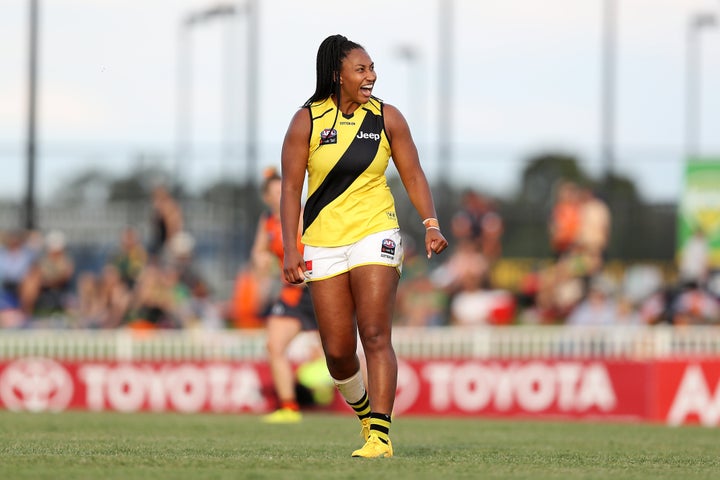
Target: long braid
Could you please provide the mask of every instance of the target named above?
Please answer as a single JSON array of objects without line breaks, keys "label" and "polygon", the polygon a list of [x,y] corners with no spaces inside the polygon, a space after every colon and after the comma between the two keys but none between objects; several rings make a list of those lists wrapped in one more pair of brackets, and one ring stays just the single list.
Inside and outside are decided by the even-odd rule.
[{"label": "long braid", "polygon": [[323,100],[334,94],[339,98],[340,90],[339,78],[342,62],[349,52],[354,49],[363,47],[355,42],[349,40],[343,35],[336,34],[328,37],[322,42],[318,49],[316,64],[316,88],[314,94],[302,105],[307,108],[312,103]]}]

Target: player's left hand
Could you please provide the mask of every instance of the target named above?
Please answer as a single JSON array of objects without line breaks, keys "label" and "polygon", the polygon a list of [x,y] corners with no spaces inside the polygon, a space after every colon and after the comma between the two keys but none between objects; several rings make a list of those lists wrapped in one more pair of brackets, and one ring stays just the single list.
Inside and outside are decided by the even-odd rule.
[{"label": "player's left hand", "polygon": [[445,250],[448,246],[448,242],[442,234],[440,230],[434,229],[426,229],[425,242],[427,258],[431,258],[432,253],[438,254]]}]

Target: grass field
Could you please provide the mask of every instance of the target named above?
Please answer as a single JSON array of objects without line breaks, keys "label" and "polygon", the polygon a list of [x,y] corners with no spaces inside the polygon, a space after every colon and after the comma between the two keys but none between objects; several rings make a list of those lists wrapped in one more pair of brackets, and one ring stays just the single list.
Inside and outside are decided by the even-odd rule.
[{"label": "grass field", "polygon": [[434,419],[411,417],[396,418],[391,431],[396,455],[390,459],[351,459],[350,452],[361,445],[358,421],[348,415],[308,414],[302,424],[283,426],[263,424],[253,415],[215,415],[88,413],[37,414],[0,412],[0,479],[274,479],[385,479],[389,480],[456,479],[720,479],[720,430],[700,427],[670,427],[642,424],[604,424],[489,420],[472,418]]}]

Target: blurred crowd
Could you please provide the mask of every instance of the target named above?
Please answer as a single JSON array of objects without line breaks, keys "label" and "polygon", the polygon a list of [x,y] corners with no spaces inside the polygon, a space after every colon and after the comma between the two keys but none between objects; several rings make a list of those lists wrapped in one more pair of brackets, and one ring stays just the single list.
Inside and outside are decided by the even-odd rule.
[{"label": "blurred crowd", "polygon": [[[712,324],[720,322],[720,278],[710,267],[710,253],[705,233],[698,229],[677,258],[677,275],[669,281],[658,269],[648,265],[636,265],[626,269],[620,277],[607,273],[606,266],[612,214],[605,202],[590,188],[565,180],[555,187],[545,239],[553,255],[528,273],[512,288],[495,285],[493,273],[503,259],[504,221],[494,200],[478,191],[466,190],[454,215],[442,226],[452,244],[448,253],[429,263],[424,255],[424,246],[405,236],[405,260],[396,305],[396,324],[410,326],[541,324],[591,325]],[[182,208],[166,188],[159,186],[154,190],[149,238],[142,239],[135,227],[123,228],[113,253],[107,256],[100,269],[78,270],[62,230],[46,232],[3,230],[0,248],[0,328],[70,328],[103,329],[127,327],[145,329],[218,328],[263,328],[266,313],[280,289],[279,264],[249,261],[239,269],[229,298],[220,298],[198,270],[195,259],[195,239],[184,227]]]},{"label": "blurred crowd", "polygon": [[405,267],[398,298],[397,323],[407,325],[502,325],[513,324],[599,326],[603,325],[720,324],[720,273],[712,269],[708,240],[703,230],[697,229],[678,255],[675,274],[670,277],[658,267],[648,264],[629,265],[619,275],[607,268],[607,250],[611,235],[612,214],[605,201],[590,188],[571,181],[561,181],[555,187],[547,223],[547,237],[537,240],[547,242],[553,256],[524,275],[513,289],[493,284],[494,273],[502,259],[503,220],[492,199],[472,190],[464,193],[461,206],[450,221],[451,253],[439,267],[429,270],[424,258],[416,253],[414,248],[407,248]]},{"label": "blurred crowd", "polygon": [[44,235],[36,231],[28,232],[13,230],[3,232],[0,253],[0,326],[7,328],[52,328],[57,327],[102,329],[126,326],[137,328],[185,328],[195,325],[220,326],[222,322],[221,306],[214,299],[210,288],[196,267],[193,256],[195,241],[183,228],[183,214],[180,206],[165,187],[159,186],[153,190],[150,238],[144,243],[135,227],[126,227],[121,232],[114,252],[109,255],[99,270],[77,270],[63,231],[53,230]]}]

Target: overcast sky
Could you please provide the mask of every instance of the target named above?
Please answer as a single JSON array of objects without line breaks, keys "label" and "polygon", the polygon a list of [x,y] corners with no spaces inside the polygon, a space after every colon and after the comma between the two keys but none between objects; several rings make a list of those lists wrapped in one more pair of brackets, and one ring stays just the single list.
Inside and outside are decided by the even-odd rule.
[{"label": "overcast sky", "polygon": [[[281,140],[293,112],[314,91],[314,63],[318,45],[328,34],[341,33],[364,45],[375,62],[379,78],[373,93],[403,110],[417,139],[429,176],[435,176],[445,163],[438,161],[435,145],[441,135],[450,139],[456,156],[451,167],[456,178],[503,195],[512,187],[523,158],[552,148],[573,153],[597,168],[600,145],[602,0],[454,0],[452,123],[448,130],[438,124],[438,11],[451,3],[438,0],[365,0],[361,2],[322,0],[260,0],[258,95],[260,111],[257,121],[261,165],[278,163]],[[78,169],[95,165],[117,172],[126,171],[137,161],[134,152],[157,153],[148,160],[171,164],[176,139],[178,31],[183,18],[218,3],[201,0],[41,0],[39,113],[40,190],[47,193]],[[703,11],[720,16],[720,0],[617,0],[616,143],[618,169],[636,177],[648,196],[676,195],[681,186],[681,158],[684,142],[686,36],[689,17]],[[194,157],[181,171],[186,180],[216,175],[243,175],[242,146],[246,137],[246,16],[198,24],[191,32],[193,113],[191,117]],[[0,187],[8,195],[21,195],[24,190],[25,159],[28,0],[0,0],[0,160],[4,168]],[[706,155],[720,155],[720,25],[702,30],[700,149]],[[398,51],[405,46],[416,52],[413,60],[404,59]],[[236,148],[225,156],[219,154],[223,146]]]}]

